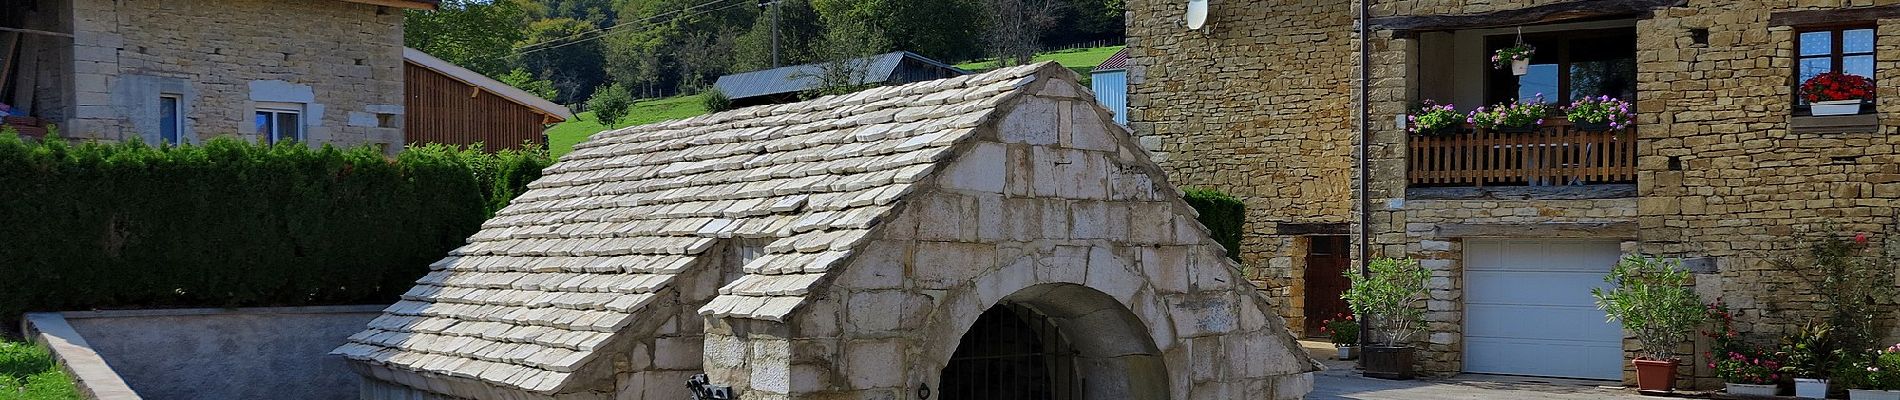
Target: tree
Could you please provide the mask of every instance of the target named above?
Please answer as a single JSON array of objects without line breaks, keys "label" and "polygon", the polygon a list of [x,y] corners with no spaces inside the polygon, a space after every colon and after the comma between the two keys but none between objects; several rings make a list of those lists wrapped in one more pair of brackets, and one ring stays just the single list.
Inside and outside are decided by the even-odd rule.
[{"label": "tree", "polygon": [[586,108],[594,112],[600,124],[610,128],[627,114],[633,102],[630,92],[618,83],[613,83],[594,91],[594,95],[586,104]]},{"label": "tree", "polygon": [[530,6],[522,0],[443,0],[436,10],[409,10],[405,12],[404,44],[449,62],[492,77],[501,76],[513,70],[508,60],[514,45],[525,37],[524,31]]},{"label": "tree", "polygon": [[521,54],[518,61],[534,78],[548,81],[558,94],[548,98],[560,103],[572,103],[590,97],[593,89],[606,82],[601,44],[598,40],[593,40],[563,44],[578,39],[595,28],[593,24],[580,20],[568,18],[535,20],[526,27],[526,36],[521,45],[550,42],[549,46],[558,46]]},{"label": "tree", "polygon": [[501,82],[545,99],[556,99],[557,91],[551,81],[535,79],[533,75],[524,69],[518,68],[496,79]]},{"label": "tree", "polygon": [[1062,0],[989,0],[990,29],[987,42],[992,56],[997,57],[999,65],[1003,66],[1027,64],[1031,62],[1036,52],[1040,50],[1042,32],[1053,24],[1059,12],[1066,7]]},{"label": "tree", "polygon": [[851,93],[878,84],[866,80],[872,56],[889,51],[890,41],[883,32],[863,13],[874,12],[875,8],[865,7],[872,1],[852,0],[823,0],[819,5],[826,27],[826,31],[818,49],[820,61],[818,71],[813,77],[819,81],[819,87],[802,95],[809,97]]},{"label": "tree", "polygon": [[[808,0],[781,0],[761,12],[769,14],[775,6],[779,15],[777,19],[778,49],[779,66],[798,65],[817,61],[816,49],[826,30],[817,11]],[[735,42],[732,71],[751,71],[773,68],[773,47],[774,19],[762,13],[744,34],[740,35]]]}]

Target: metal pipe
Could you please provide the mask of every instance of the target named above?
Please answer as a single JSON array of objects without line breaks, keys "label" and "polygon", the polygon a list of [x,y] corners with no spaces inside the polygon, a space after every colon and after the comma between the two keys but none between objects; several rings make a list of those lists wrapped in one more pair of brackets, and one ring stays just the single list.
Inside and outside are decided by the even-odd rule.
[{"label": "metal pipe", "polygon": [[[1359,171],[1359,231],[1360,237],[1358,249],[1359,257],[1359,272],[1362,277],[1369,276],[1371,229],[1371,222],[1370,174],[1369,170],[1371,145],[1370,128],[1369,91],[1370,65],[1368,20],[1371,0],[1357,0],[1356,25],[1359,57],[1358,74],[1357,127],[1359,139],[1359,154],[1357,166]],[[1360,320],[1362,324],[1359,341],[1362,349],[1370,342],[1370,328],[1369,316],[1361,315]]]}]

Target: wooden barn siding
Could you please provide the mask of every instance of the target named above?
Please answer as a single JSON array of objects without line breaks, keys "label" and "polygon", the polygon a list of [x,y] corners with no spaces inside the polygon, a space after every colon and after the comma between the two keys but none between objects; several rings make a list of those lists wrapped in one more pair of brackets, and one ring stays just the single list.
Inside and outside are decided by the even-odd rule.
[{"label": "wooden barn siding", "polygon": [[439,143],[458,145],[470,145],[480,142],[489,150],[520,148],[524,142],[545,145],[543,116],[532,109],[485,91],[471,98],[472,86],[418,65],[405,63],[405,138],[408,144]]}]

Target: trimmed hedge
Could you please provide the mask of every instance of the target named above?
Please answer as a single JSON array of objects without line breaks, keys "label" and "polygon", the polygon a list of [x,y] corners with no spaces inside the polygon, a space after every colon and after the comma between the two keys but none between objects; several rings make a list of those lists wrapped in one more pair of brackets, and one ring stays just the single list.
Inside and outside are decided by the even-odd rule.
[{"label": "trimmed hedge", "polygon": [[219,307],[386,303],[409,288],[431,263],[459,245],[551,163],[545,150],[508,151],[492,154],[437,145],[410,148],[391,161],[373,148],[311,149],[302,145],[257,145],[233,139],[215,139],[201,146],[151,147],[136,142],[117,144],[68,144],[60,140],[28,141],[0,132],[0,283],[0,321],[25,311],[169,307]]},{"label": "trimmed hedge", "polygon": [[1214,240],[1225,248],[1228,256],[1236,261],[1240,261],[1240,245],[1243,232],[1246,205],[1236,198],[1213,189],[1185,188],[1184,199],[1199,213],[1198,220],[1210,230]]}]

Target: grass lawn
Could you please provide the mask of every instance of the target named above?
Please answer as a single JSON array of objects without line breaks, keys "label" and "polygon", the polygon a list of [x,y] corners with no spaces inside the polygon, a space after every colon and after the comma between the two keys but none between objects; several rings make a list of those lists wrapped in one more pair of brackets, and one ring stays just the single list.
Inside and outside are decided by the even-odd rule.
[{"label": "grass lawn", "polygon": [[0,342],[0,400],[78,400],[79,396],[76,388],[69,377],[57,367],[49,354],[39,347],[20,342]]},{"label": "grass lawn", "polygon": [[557,158],[572,150],[573,146],[579,143],[595,133],[617,128],[692,117],[707,113],[700,96],[691,95],[640,101],[633,105],[626,116],[609,127],[601,124],[591,111],[577,114],[575,119],[557,125],[547,131],[550,151]]},{"label": "grass lawn", "polygon": [[[1033,58],[1035,62],[1048,61],[1054,61],[1087,77],[1089,71],[1110,57],[1125,46],[1109,46],[1103,47],[1062,50],[1038,54]],[[958,65],[956,67],[971,71],[978,71],[996,68],[996,63],[991,60],[979,60]]]}]

